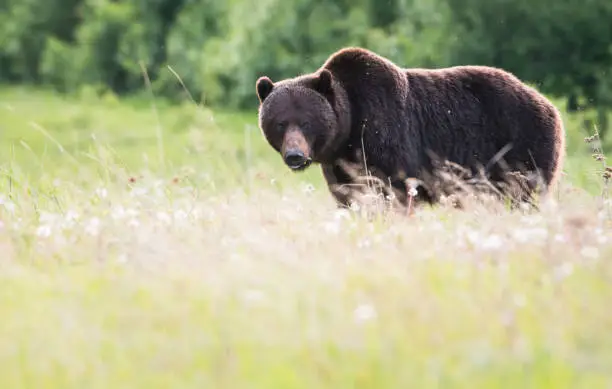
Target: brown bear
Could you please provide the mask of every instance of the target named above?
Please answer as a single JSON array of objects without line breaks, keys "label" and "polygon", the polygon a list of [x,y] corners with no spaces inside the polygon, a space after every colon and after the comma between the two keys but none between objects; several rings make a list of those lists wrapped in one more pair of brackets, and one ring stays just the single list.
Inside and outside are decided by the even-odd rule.
[{"label": "brown bear", "polygon": [[[408,198],[407,178],[415,178],[420,184],[416,197],[434,205],[440,198],[436,177],[444,162],[449,162],[472,173],[485,173],[487,181],[498,187],[498,193],[509,194],[501,184],[507,181],[508,174],[537,175],[544,194],[556,183],[559,177],[565,153],[565,132],[559,112],[545,97],[510,73],[501,69],[483,66],[460,66],[438,69],[403,68],[369,50],[357,47],[348,47],[333,53],[316,72],[274,82],[264,75],[256,81],[256,91],[259,101],[259,126],[268,143],[281,155],[286,165],[294,171],[306,169],[312,162],[320,164],[330,190],[339,205],[349,207],[351,199],[350,191],[343,190],[358,183],[361,173],[375,177],[391,188],[395,198],[405,205]],[[532,196],[536,189],[534,185],[523,187],[522,195]]]}]

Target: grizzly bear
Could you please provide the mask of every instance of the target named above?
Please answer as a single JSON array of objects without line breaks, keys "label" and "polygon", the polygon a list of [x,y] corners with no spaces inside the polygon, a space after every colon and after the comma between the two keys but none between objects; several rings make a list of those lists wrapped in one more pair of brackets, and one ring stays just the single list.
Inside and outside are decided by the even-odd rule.
[{"label": "grizzly bear", "polygon": [[[538,193],[545,194],[558,181],[565,153],[565,132],[559,112],[544,96],[509,72],[493,67],[470,65],[437,69],[401,68],[390,60],[364,48],[348,47],[333,53],[316,72],[274,82],[265,75],[256,80],[256,91],[259,101],[258,119],[260,128],[268,144],[281,155],[286,165],[294,171],[302,171],[313,163],[319,164],[330,191],[339,206],[350,206],[351,194],[347,189],[359,183],[362,175],[374,177],[389,186],[396,200],[405,205],[410,191],[406,179],[412,178],[419,182],[416,198],[433,205],[450,191],[441,189],[438,172],[442,170],[444,163],[450,163],[474,174],[480,171],[501,195],[510,195],[510,186],[503,186],[511,174],[518,174],[532,179],[536,173],[540,186]],[[532,196],[536,191],[536,185],[523,185],[520,196]]]}]

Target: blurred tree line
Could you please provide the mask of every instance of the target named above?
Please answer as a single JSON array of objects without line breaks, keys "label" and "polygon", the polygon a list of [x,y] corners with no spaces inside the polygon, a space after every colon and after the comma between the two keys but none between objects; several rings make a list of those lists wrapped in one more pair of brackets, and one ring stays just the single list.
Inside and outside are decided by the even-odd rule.
[{"label": "blurred tree line", "polygon": [[612,0],[198,0],[0,0],[0,82],[50,85],[63,92],[77,91],[84,86],[126,94],[142,91],[146,84],[143,78],[145,68],[156,95],[174,99],[185,98],[184,84],[192,95],[209,105],[236,108],[253,107],[256,102],[253,82],[264,73],[276,80],[315,70],[333,51],[348,45],[366,46],[406,67],[437,67],[473,63],[504,67],[549,94],[565,99],[569,111],[591,110],[601,126],[606,126],[605,111],[612,107]]}]

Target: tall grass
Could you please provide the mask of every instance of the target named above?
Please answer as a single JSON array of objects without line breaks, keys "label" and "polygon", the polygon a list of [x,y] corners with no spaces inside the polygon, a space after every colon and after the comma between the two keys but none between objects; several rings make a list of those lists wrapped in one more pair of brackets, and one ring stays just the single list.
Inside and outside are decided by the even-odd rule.
[{"label": "tall grass", "polygon": [[[157,104],[158,120],[149,109],[111,100],[63,101],[54,96],[13,90],[0,94],[5,111],[1,114],[0,250],[2,263],[0,297],[0,387],[7,388],[372,388],[608,388],[612,379],[612,264],[612,230],[608,213],[612,204],[601,195],[603,171],[586,151],[570,155],[567,174],[553,201],[538,212],[508,211],[503,206],[468,204],[463,212],[443,205],[435,209],[418,208],[412,217],[394,213],[372,218],[336,209],[316,167],[302,175],[289,174],[257,133],[255,114],[215,113],[191,106],[172,108]],[[159,159],[158,129],[163,131],[163,158]]]}]

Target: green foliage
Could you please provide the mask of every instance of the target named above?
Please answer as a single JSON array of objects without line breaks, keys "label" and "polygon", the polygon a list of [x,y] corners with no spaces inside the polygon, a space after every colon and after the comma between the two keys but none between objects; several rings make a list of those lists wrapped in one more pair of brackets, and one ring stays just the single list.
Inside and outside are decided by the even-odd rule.
[{"label": "green foliage", "polygon": [[165,0],[131,0],[119,2],[108,0],[0,0],[0,81],[49,84],[62,91],[77,92],[84,86],[125,94],[142,92],[146,86],[145,70],[157,95],[176,100],[190,96],[213,106],[252,108],[256,103],[253,83],[262,74],[278,79],[316,70],[332,52],[342,47],[356,45],[368,47],[407,67],[436,67],[472,63],[503,67],[548,93],[566,100],[570,111],[586,111],[585,123],[606,127],[606,110],[612,106],[612,43],[612,2],[605,0],[335,0]]},{"label": "green foliage", "polygon": [[[194,0],[172,1],[168,0],[115,2],[107,0],[56,0],[45,3],[30,0],[25,2],[10,1],[1,4],[7,11],[2,16],[13,23],[1,23],[0,36],[4,44],[0,50],[0,63],[3,81],[24,81],[49,84],[62,91],[77,91],[84,85],[121,93],[139,92],[144,87],[143,72],[147,71],[157,94],[173,99],[183,97],[186,88],[192,96],[209,104],[233,107],[250,107],[256,102],[253,91],[255,78],[263,74],[279,79],[314,70],[335,50],[351,45],[367,46],[404,63],[419,66],[444,64],[446,15],[442,12],[438,0],[396,0],[385,2],[370,0],[349,1],[345,0],[262,0],[256,4],[245,0]],[[39,27],[35,35],[29,33],[35,25]]]},{"label": "green foliage", "polygon": [[453,46],[453,61],[458,63],[475,62],[506,68],[522,78],[537,83],[542,90],[553,95],[567,97],[569,110],[598,109],[599,125],[606,126],[602,110],[612,107],[612,79],[609,74],[612,65],[612,2],[605,0],[517,0],[512,2],[505,0],[444,0],[452,10],[453,24],[462,44]]},{"label": "green foliage", "polygon": [[0,0],[0,80],[5,81],[34,81],[40,78],[39,68],[47,39],[58,39],[68,42],[72,40],[75,26],[78,22],[77,12],[83,0]]}]

